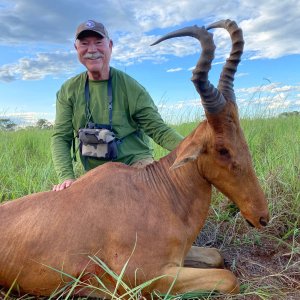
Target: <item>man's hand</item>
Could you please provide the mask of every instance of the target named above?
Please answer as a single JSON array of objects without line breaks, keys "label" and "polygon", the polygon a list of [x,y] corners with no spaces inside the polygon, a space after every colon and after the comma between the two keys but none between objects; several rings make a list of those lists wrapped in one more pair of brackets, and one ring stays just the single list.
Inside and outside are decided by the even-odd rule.
[{"label": "man's hand", "polygon": [[54,185],[52,191],[60,191],[69,187],[75,182],[75,179],[68,179],[64,181],[64,182],[57,185]]}]

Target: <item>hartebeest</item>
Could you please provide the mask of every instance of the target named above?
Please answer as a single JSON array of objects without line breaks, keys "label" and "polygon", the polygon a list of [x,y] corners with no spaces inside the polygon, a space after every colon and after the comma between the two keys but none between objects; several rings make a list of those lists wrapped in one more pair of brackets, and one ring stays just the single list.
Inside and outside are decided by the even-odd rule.
[{"label": "hartebeest", "polygon": [[[176,276],[171,294],[199,290],[214,290],[233,293],[238,291],[238,283],[236,278],[230,271],[223,269],[204,269],[183,267],[184,259],[205,221],[210,207],[212,184],[236,204],[247,221],[258,228],[267,224],[269,218],[267,203],[252,166],[250,154],[239,121],[233,86],[234,75],[243,50],[243,41],[242,32],[232,20],[216,22],[207,28],[188,27],[167,35],[157,42],[179,36],[191,36],[199,39],[202,47],[202,54],[193,73],[192,80],[201,97],[207,118],[168,155],[143,169],[137,169],[118,163],[108,163],[89,172],[76,181],[70,188],[57,192],[50,191],[33,194],[1,205],[0,210],[0,285],[8,287],[15,281],[21,291],[36,295],[50,295],[54,290],[63,285],[68,278],[53,270],[57,269],[76,278],[85,270],[81,280],[92,281],[97,284],[94,275],[98,275],[105,284],[113,289],[114,283],[111,277],[102,270],[100,266],[90,262],[89,256],[96,255],[118,275],[132,252],[123,280],[133,286],[149,279],[165,274],[166,276],[150,285],[144,293],[156,290],[166,294]],[[232,50],[221,74],[218,89],[208,81],[208,75],[214,55],[215,46],[212,35],[206,29],[218,27],[227,29],[232,39]],[[83,288],[78,294],[88,295],[91,291]],[[99,297],[104,296],[101,292],[95,290],[91,295]]]}]

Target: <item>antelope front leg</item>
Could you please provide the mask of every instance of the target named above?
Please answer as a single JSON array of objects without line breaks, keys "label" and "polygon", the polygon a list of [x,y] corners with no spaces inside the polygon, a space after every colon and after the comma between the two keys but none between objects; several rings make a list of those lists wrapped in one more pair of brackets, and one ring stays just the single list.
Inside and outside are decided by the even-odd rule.
[{"label": "antelope front leg", "polygon": [[182,267],[175,267],[168,269],[165,273],[167,276],[159,282],[155,288],[159,293],[166,293],[174,281],[175,279],[175,282],[171,291],[172,295],[178,294],[182,294],[187,292],[196,291],[216,291],[224,293],[230,293],[235,294],[239,292],[239,284],[237,279],[232,272],[228,270],[220,269],[202,269]]},{"label": "antelope front leg", "polygon": [[187,254],[184,260],[184,266],[186,267],[201,268],[223,268],[224,266],[224,259],[220,253],[216,248],[206,248],[202,247],[192,246],[188,253]]}]

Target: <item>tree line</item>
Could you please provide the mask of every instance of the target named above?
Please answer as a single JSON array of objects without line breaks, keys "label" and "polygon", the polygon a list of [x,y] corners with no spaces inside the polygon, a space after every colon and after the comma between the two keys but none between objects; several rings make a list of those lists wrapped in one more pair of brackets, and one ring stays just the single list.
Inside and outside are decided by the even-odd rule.
[{"label": "tree line", "polygon": [[[19,127],[15,122],[8,118],[0,118],[0,130],[5,131],[13,131],[19,128]],[[36,123],[34,125],[26,126],[26,128],[30,128],[47,129],[51,129],[53,126],[53,124],[49,121],[45,119],[38,119]]]},{"label": "tree line", "polygon": [[298,111],[294,111],[290,112],[284,112],[278,115],[281,117],[297,116],[300,116],[300,112]]},{"label": "tree line", "polygon": [[[0,130],[5,131],[13,131],[19,128],[17,124],[15,122],[8,118],[0,118]],[[26,128],[30,128],[47,129],[51,129],[53,128],[53,124],[49,121],[46,119],[38,119],[35,125],[26,126]],[[280,116],[278,117],[300,116],[300,112],[298,111],[293,111],[291,112],[284,112],[278,115]]]}]

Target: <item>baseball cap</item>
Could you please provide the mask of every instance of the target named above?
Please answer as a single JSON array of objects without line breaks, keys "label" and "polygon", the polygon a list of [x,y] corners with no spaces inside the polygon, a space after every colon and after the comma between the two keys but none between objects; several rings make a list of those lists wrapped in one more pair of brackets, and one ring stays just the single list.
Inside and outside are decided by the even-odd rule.
[{"label": "baseball cap", "polygon": [[84,32],[91,31],[97,33],[103,37],[105,37],[109,38],[108,33],[105,27],[102,23],[97,22],[93,20],[89,20],[85,22],[80,24],[77,28],[76,33],[76,39],[80,39]]}]

